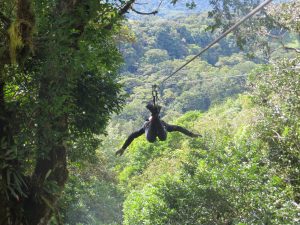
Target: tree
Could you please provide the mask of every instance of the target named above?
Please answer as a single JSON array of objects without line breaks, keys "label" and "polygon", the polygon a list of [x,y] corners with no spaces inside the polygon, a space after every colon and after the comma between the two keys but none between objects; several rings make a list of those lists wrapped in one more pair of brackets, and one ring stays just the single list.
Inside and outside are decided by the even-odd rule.
[{"label": "tree", "polygon": [[123,98],[119,95],[120,87],[115,80],[121,59],[116,46],[114,35],[118,29],[121,19],[133,4],[135,0],[109,3],[104,3],[93,0],[84,1],[80,0],[55,1],[33,0],[5,0],[0,2],[0,143],[1,147],[0,158],[1,181],[0,186],[0,216],[2,224],[46,224],[55,210],[55,205],[68,178],[67,159],[77,159],[72,154],[84,156],[78,153],[78,147],[85,148],[92,153],[97,145],[94,135],[104,133],[104,129],[111,113],[119,111]]},{"label": "tree", "polygon": [[189,112],[176,121],[187,127],[191,126],[204,136],[199,139],[187,139],[179,134],[174,133],[170,134],[166,142],[155,145],[145,144],[144,140],[137,140],[129,150],[126,156],[130,161],[121,173],[122,183],[126,192],[126,198],[124,204],[124,225],[153,224],[240,224],[297,224],[299,220],[299,206],[293,199],[297,189],[293,190],[291,184],[285,180],[284,172],[276,169],[270,161],[268,156],[269,146],[257,135],[255,125],[257,118],[257,111],[249,96],[241,95],[236,100],[228,99],[225,104],[212,107],[207,113]]},{"label": "tree", "polygon": [[145,62],[151,64],[156,64],[161,62],[164,61],[168,60],[168,52],[166,50],[156,49],[151,49],[146,52],[145,53],[144,58],[145,56]]},{"label": "tree", "polygon": [[122,220],[122,208],[123,196],[117,187],[116,181],[112,172],[107,170],[108,165],[106,165],[106,158],[102,152],[97,155],[97,161],[92,163],[85,162],[79,166],[74,163],[69,166],[70,175],[62,196],[59,201],[59,205],[58,205],[61,218],[62,224],[79,224],[96,225],[121,224]]},{"label": "tree", "polygon": [[269,157],[274,166],[281,175],[285,177],[287,183],[292,184],[294,191],[293,195],[295,202],[300,203],[300,194],[299,190],[300,184],[299,179],[300,159],[300,155],[299,151],[300,147],[299,123],[300,117],[300,101],[299,96],[300,90],[299,86],[300,72],[298,66],[300,62],[299,57],[293,59],[287,59],[277,60],[275,65],[266,66],[260,70],[257,76],[252,77],[251,85],[253,89],[253,95],[254,102],[260,106],[259,110],[260,120],[258,126],[257,126],[259,137],[267,143],[269,147]]},{"label": "tree", "polygon": [[157,47],[162,49],[167,50],[168,54],[171,58],[179,58],[187,55],[187,50],[185,46],[185,40],[180,38],[180,34],[172,27],[168,26],[165,26],[159,30],[157,35],[157,39],[156,41]]},{"label": "tree", "polygon": [[[300,9],[299,1],[295,0],[291,1],[278,3],[271,3],[255,15],[255,19],[251,19],[246,21],[237,29],[234,32],[238,46],[243,49],[250,51],[252,56],[253,51],[263,53],[264,59],[268,61],[274,52],[276,52],[280,49],[288,51],[294,51],[299,53],[300,51],[298,47],[289,46],[289,44],[286,40],[289,32],[294,32],[299,33],[299,19],[296,18],[299,15]],[[213,31],[218,28],[225,30],[237,21],[237,19],[246,14],[256,6],[263,2],[262,0],[253,1],[231,0],[215,0],[212,5],[212,10],[208,13],[209,17],[214,19],[215,22],[208,28]]]}]

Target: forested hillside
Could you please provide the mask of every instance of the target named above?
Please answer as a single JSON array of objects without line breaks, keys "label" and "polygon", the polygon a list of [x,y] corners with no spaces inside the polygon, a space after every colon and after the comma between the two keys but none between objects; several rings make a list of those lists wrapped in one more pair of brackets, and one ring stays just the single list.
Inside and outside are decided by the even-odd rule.
[{"label": "forested hillside", "polygon": [[[152,100],[151,85],[158,83],[216,37],[217,33],[211,33],[206,30],[212,21],[205,13],[187,16],[180,16],[173,20],[156,17],[143,21],[129,20],[117,36],[127,35],[127,43],[123,42],[118,46],[124,56],[125,62],[120,74],[127,98],[122,113],[114,115],[107,129],[108,135],[104,139],[98,153],[102,165],[108,169],[104,174],[109,174],[106,183],[95,181],[90,177],[80,191],[84,197],[72,203],[68,210],[77,213],[67,213],[67,220],[72,224],[79,221],[84,224],[120,224],[244,224],[295,224],[299,222],[298,190],[299,152],[298,112],[299,78],[299,59],[291,60],[298,56],[293,50],[289,51],[279,49],[280,43],[270,39],[270,45],[275,50],[269,58],[259,48],[254,52],[249,49],[241,50],[237,45],[236,40],[232,34],[222,41],[167,82],[160,91],[159,102],[163,107],[161,116],[168,122],[183,126],[191,130],[202,134],[204,138],[192,139],[176,133],[169,134],[166,142],[148,143],[143,136],[135,140],[124,156],[116,158],[113,153],[122,145],[129,134],[142,126],[143,122],[149,115],[145,107],[146,103]],[[285,33],[284,40],[287,46],[300,47],[296,32]],[[283,95],[277,95],[277,89],[286,90]],[[93,194],[86,194],[86,188],[90,189]],[[294,103],[286,104],[287,98]],[[101,190],[105,192],[109,196],[103,196]],[[74,182],[71,187],[79,187]],[[101,221],[93,221],[98,217]],[[90,187],[97,184],[97,188]],[[272,65],[266,66],[272,61]]]},{"label": "forested hillside", "polygon": [[174,122],[202,133],[204,137],[200,139],[188,139],[180,134],[171,134],[165,143],[149,144],[144,140],[138,140],[128,152],[128,161],[119,176],[120,181],[127,197],[124,204],[124,224],[276,224],[299,224],[299,217],[299,84],[299,58],[295,60],[285,60],[275,65],[261,67],[253,73],[248,83],[251,87],[251,96],[244,94],[236,98],[227,100],[224,104],[215,106],[205,113],[197,111],[189,112]]},{"label": "forested hillside", "polygon": [[[166,78],[262,1],[224,0],[211,1],[175,0],[169,2],[157,0],[146,3],[133,0],[120,1],[42,0],[4,0],[0,6],[0,224],[15,225],[63,224],[68,225],[144,225],[257,224],[296,225],[300,223],[300,42],[300,1],[275,1],[246,21],[241,26],[167,80]],[[140,129],[150,114],[145,105],[152,101],[152,87],[158,85],[158,104],[162,106],[160,117],[168,123],[181,126],[202,137],[190,137],[178,132],[168,132],[166,141],[147,142],[144,135],[135,139],[122,156],[116,154],[131,133]]]}]

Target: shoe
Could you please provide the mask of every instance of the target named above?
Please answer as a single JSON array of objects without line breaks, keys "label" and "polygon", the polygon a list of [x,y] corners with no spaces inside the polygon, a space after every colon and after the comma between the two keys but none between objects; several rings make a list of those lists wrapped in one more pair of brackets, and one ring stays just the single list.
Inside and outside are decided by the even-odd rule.
[{"label": "shoe", "polygon": [[156,105],[158,106],[154,106],[150,103],[148,103],[146,107],[151,113],[153,115],[158,115],[160,113],[161,107],[162,106]]}]

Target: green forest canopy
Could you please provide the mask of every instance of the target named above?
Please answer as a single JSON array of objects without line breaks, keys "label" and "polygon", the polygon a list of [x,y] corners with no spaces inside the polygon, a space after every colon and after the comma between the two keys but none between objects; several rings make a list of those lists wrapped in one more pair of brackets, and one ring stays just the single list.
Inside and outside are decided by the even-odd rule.
[{"label": "green forest canopy", "polygon": [[[297,224],[299,220],[298,208],[299,184],[297,178],[299,155],[299,133],[297,100],[299,69],[293,65],[299,65],[299,59],[291,60],[297,56],[294,51],[280,50],[272,54],[273,65],[265,66],[266,58],[258,50],[254,58],[249,58],[246,52],[241,52],[236,46],[232,35],[209,53],[216,53],[217,61],[209,63],[207,56],[195,61],[165,86],[160,101],[163,106],[163,117],[166,121],[181,125],[205,135],[202,140],[187,139],[179,134],[170,134],[167,141],[150,144],[142,137],[135,141],[122,158],[115,158],[114,153],[123,143],[128,134],[139,128],[148,114],[144,104],[151,99],[151,84],[159,78],[168,74],[187,60],[195,47],[198,51],[202,46],[200,41],[210,41],[215,35],[202,31],[198,21],[202,21],[205,30],[205,14],[177,18],[178,22],[169,21],[159,18],[141,22],[129,21],[129,26],[135,33],[130,37],[136,40],[131,44],[121,45],[121,50],[125,56],[126,63],[121,74],[125,90],[128,95],[124,109],[120,114],[113,117],[107,129],[108,134],[101,146],[98,153],[117,178],[116,186],[117,193],[109,192],[110,203],[97,200],[109,208],[109,211],[91,204],[94,208],[86,211],[90,204],[88,199],[95,198],[84,195],[84,204],[78,209],[76,216],[67,212],[67,221],[80,221],[84,224],[98,224],[90,218],[97,219],[96,211],[109,213],[112,208],[116,213],[102,224],[111,224],[113,220],[118,223],[133,224],[258,224],[262,221],[273,224]],[[180,49],[187,49],[177,58],[171,58],[168,50],[158,46],[157,41],[163,26],[174,32],[169,37],[169,41],[175,40]],[[298,41],[292,33],[284,37],[288,46]],[[197,35],[199,41],[191,45],[180,39],[190,37],[192,41]],[[276,91],[280,89],[289,91],[279,97]],[[250,76],[231,78],[230,74],[237,75],[242,73]],[[269,45],[277,49],[281,44],[274,41]],[[126,197],[122,214],[120,205]],[[295,163],[291,164],[289,158],[295,156]],[[180,33],[180,27],[185,27],[184,35]],[[72,208],[78,204],[79,199],[72,204]],[[280,134],[275,139],[274,130]],[[287,99],[294,99],[292,105]],[[105,187],[110,181],[105,184],[96,183]],[[278,107],[283,110],[278,114]],[[292,145],[293,151],[288,150]]]},{"label": "green forest canopy", "polygon": [[[179,134],[171,134],[166,142],[149,144],[142,138],[135,141],[122,158],[115,158],[114,153],[122,143],[127,134],[140,127],[147,114],[144,104],[151,99],[151,84],[171,72],[195,54],[238,17],[254,6],[225,0],[211,5],[213,12],[188,16],[172,16],[173,20],[152,16],[146,21],[127,20],[126,25],[122,23],[123,16],[134,1],[129,1],[120,6],[117,1],[111,4],[95,1],[4,1],[0,3],[1,54],[0,59],[0,120],[1,150],[0,217],[3,224],[47,224],[49,220],[54,224],[257,224],[299,224],[299,91],[299,3],[295,1],[280,5],[271,5],[265,12],[268,16],[249,21],[236,32],[221,42],[209,52],[182,71],[165,85],[160,102],[163,106],[163,117],[166,121],[182,125],[204,135],[203,139],[187,139]],[[120,51],[124,55],[125,63],[120,73],[121,56]]]}]

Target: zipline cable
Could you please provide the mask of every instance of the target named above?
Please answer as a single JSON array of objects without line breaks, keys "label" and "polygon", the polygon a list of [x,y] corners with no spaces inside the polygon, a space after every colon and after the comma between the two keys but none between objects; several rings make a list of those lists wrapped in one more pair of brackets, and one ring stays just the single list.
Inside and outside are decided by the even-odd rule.
[{"label": "zipline cable", "polygon": [[[246,73],[245,74],[231,75],[230,76],[226,75],[210,77],[202,78],[191,81],[192,80],[184,80],[186,79],[180,80],[186,84],[190,84],[199,83],[206,81],[212,81],[217,78],[222,79],[242,77],[246,77],[250,75]],[[132,95],[137,96],[135,95],[139,95],[148,91],[148,87],[152,87],[151,94],[152,92],[152,97],[155,96],[157,100],[158,99],[157,94],[157,86],[148,84],[145,84],[137,87],[143,89],[136,92],[133,91]],[[171,84],[178,84],[178,82],[174,83],[168,83]]]},{"label": "zipline cable", "polygon": [[161,0],[156,10],[156,11],[160,11],[159,10],[164,0]]},{"label": "zipline cable", "polygon": [[177,69],[171,74],[167,77],[163,79],[159,85],[160,86],[166,81],[173,76],[182,69],[198,57],[202,54],[209,49],[218,42],[225,37],[234,30],[246,20],[251,17],[267,5],[273,1],[271,0],[267,0],[255,8],[248,14],[241,19],[227,30],[227,31],[223,33],[217,38],[203,49],[203,50],[185,63]]},{"label": "zipline cable", "polygon": [[224,79],[231,78],[242,77],[246,77],[249,75],[247,74],[241,74],[239,75],[223,76],[216,76],[208,78],[204,78],[202,80],[201,78],[196,80],[182,80],[185,84],[189,84],[192,83],[192,84],[200,82],[200,83],[204,81],[213,81],[214,79],[221,78],[219,79],[226,78]]}]

